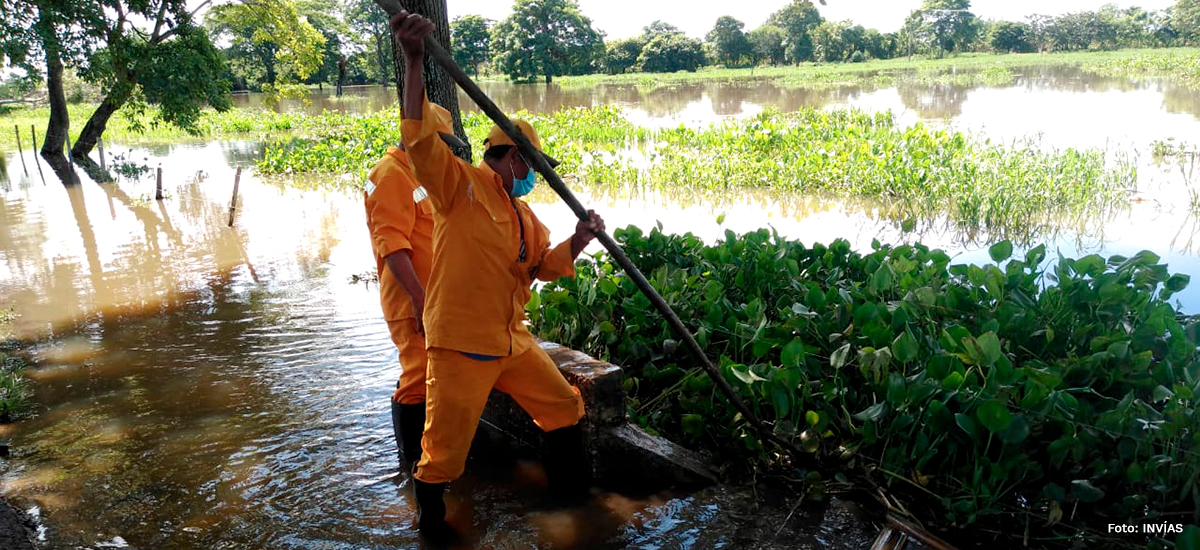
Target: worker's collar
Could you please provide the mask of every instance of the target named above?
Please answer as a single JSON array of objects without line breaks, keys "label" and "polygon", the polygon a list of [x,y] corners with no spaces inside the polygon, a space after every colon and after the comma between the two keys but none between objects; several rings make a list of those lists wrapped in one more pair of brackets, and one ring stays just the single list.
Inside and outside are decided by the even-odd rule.
[{"label": "worker's collar", "polygon": [[389,146],[386,151],[387,153],[400,163],[406,167],[410,165],[408,157],[406,151],[402,150],[397,147],[393,146]]}]

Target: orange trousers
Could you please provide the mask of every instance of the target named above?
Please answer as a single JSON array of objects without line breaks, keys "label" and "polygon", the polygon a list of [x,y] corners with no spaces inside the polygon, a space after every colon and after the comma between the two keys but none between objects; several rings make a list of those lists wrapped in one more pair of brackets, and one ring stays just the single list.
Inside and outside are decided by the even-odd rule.
[{"label": "orange trousers", "polygon": [[388,321],[388,327],[393,341],[399,351],[399,360],[401,367],[401,371],[397,388],[392,398],[394,402],[406,405],[422,403],[426,401],[426,379],[427,357],[425,346],[425,338],[417,332],[416,318],[411,318],[395,321]]},{"label": "orange trousers", "polygon": [[489,361],[471,359],[457,351],[438,348],[428,349],[426,421],[422,444],[423,453],[414,477],[426,483],[440,483],[452,481],[462,475],[470,446],[489,395],[493,388],[509,395],[529,414],[540,429],[549,431],[574,425],[584,416],[584,407],[578,389],[568,384],[551,359],[539,346],[533,345],[525,353]]}]

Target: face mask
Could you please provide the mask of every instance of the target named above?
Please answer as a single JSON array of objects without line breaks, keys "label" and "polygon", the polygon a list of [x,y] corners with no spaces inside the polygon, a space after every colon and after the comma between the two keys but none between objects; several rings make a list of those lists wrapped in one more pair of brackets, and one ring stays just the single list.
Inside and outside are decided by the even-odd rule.
[{"label": "face mask", "polygon": [[[533,189],[536,178],[536,173],[528,163],[526,163],[529,168],[527,176],[523,179],[517,179],[515,176],[515,171],[513,171],[513,181],[510,196],[514,198],[523,196],[529,194]],[[511,164],[510,169],[511,172]]]}]

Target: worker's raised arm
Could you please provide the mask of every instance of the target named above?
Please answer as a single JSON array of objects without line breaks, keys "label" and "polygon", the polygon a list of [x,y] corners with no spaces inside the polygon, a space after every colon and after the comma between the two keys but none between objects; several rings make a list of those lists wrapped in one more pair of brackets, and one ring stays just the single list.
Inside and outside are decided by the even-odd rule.
[{"label": "worker's raised arm", "polygon": [[424,37],[433,30],[432,22],[419,15],[402,11],[391,19],[391,29],[403,51],[405,66],[403,118],[401,126],[402,138],[417,179],[424,187],[435,210],[445,213],[452,208],[463,179],[463,163],[442,139],[441,132],[453,132],[449,113],[443,108],[429,102],[426,97],[423,71],[424,53]]}]

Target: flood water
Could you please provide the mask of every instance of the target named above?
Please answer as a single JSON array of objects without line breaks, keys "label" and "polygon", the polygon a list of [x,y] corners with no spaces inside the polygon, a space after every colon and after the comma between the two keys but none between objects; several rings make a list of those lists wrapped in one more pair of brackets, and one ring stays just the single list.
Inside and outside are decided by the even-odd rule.
[{"label": "flood water", "polygon": [[[27,152],[30,177],[10,153],[0,183],[0,304],[19,312],[18,334],[31,341],[37,417],[0,428],[14,455],[0,462],[0,493],[38,511],[48,548],[411,548],[419,545],[410,525],[415,511],[407,476],[398,473],[387,402],[399,371],[373,286],[350,281],[374,269],[359,196],[303,190],[244,171],[234,228],[227,226],[235,166],[251,167],[263,147],[248,142],[138,148],[148,166],[163,165],[167,199],[153,201],[153,177],[66,189],[48,174],[43,185]],[[966,129],[1003,142],[1039,134],[1050,147],[1099,146],[1143,157],[1138,202],[1098,219],[1068,220],[1035,239],[1068,256],[1156,251],[1174,271],[1200,276],[1200,224],[1187,206],[1185,184],[1176,167],[1145,163],[1145,149],[1155,138],[1200,136],[1200,95],[1165,82],[1098,78],[1067,68],[1019,72],[1015,84],[998,88],[937,86],[804,91],[764,82],[572,88],[486,84],[502,108],[540,110],[614,102],[642,125],[699,124],[776,108],[856,106],[867,110],[892,109],[904,124],[921,120]],[[720,487],[700,492],[626,496],[606,493],[588,509],[554,512],[540,508],[539,466],[510,451],[480,452],[450,492],[452,518],[477,548],[739,548],[756,539],[766,548],[858,548],[862,543],[819,513],[803,511],[784,526],[787,507],[759,507],[748,488]],[[939,219],[925,220],[907,233],[876,204],[747,192],[718,197],[590,189],[581,184],[577,196],[605,216],[609,229],[635,224],[718,239],[727,228],[739,233],[769,227],[806,242],[846,238],[856,247],[920,240],[972,262],[987,262],[987,246],[996,236],[969,234]],[[351,89],[347,98],[318,98],[310,109],[337,108],[360,112],[392,105],[394,89]],[[529,201],[556,238],[565,238],[575,226],[570,212],[541,185]],[[1200,310],[1200,288],[1176,295],[1187,310]]]}]

